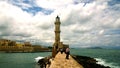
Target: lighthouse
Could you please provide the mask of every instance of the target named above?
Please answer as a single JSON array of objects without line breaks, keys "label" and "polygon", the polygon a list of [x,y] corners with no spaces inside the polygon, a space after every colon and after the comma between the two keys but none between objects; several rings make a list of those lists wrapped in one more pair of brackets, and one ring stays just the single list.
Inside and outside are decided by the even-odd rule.
[{"label": "lighthouse", "polygon": [[60,19],[57,15],[55,22],[55,43],[59,43],[60,41],[60,31],[61,33],[60,29],[60,26],[61,22],[60,24]]},{"label": "lighthouse", "polygon": [[64,43],[60,41],[60,34],[61,30],[60,32],[60,26],[61,22],[60,21],[60,17],[58,15],[55,19],[55,23],[54,21],[55,27],[55,31],[54,29],[55,35],[55,40],[53,44],[52,51],[52,57],[54,58],[59,50],[59,49],[63,48],[64,50],[66,47],[70,47],[68,45],[64,44],[62,44]]},{"label": "lighthouse", "polygon": [[60,17],[58,15],[55,19],[55,24],[54,22],[55,26],[55,32],[54,30],[55,34],[55,39],[52,50],[52,57],[56,57],[54,56],[56,55],[60,45],[60,34],[61,30],[60,32],[60,26],[61,22],[60,21]]}]

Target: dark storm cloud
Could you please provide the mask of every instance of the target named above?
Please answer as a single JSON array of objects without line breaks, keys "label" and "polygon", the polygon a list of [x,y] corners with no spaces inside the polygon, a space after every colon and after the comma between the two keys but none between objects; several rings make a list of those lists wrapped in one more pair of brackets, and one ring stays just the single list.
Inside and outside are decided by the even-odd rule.
[{"label": "dark storm cloud", "polygon": [[[5,18],[7,19],[1,18],[0,21],[0,30],[5,30],[9,28],[10,27],[10,23],[8,23],[12,21],[12,19],[10,18]],[[4,16],[3,15],[3,17],[4,17]]]},{"label": "dark storm cloud", "polygon": [[13,33],[15,34],[11,34],[11,36],[15,36],[26,37],[31,37],[32,35],[31,34],[19,33]]},{"label": "dark storm cloud", "polygon": [[89,30],[73,30],[74,33],[84,34],[85,33],[89,33]]},{"label": "dark storm cloud", "polygon": [[11,26],[9,22],[11,22],[11,20],[9,19],[0,19],[0,36],[9,36],[11,33],[11,29],[10,31]]},{"label": "dark storm cloud", "polygon": [[8,27],[5,25],[0,25],[0,31],[7,30]]},{"label": "dark storm cloud", "polygon": [[38,28],[40,28],[44,30],[49,30],[47,29],[51,28],[51,25],[48,25],[46,22],[46,24],[38,26]]}]

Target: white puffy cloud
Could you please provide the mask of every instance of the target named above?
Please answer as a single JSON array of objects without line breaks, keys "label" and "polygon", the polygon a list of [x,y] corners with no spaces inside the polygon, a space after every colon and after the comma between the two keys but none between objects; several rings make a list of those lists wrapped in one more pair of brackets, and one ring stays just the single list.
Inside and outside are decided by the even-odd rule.
[{"label": "white puffy cloud", "polygon": [[[59,0],[61,1],[55,0],[35,0],[34,3],[31,1],[32,4],[28,4],[21,1],[16,2],[11,0],[12,1],[2,0],[4,1],[0,1],[0,38],[6,38],[14,40],[23,40],[30,41],[33,43],[38,43],[40,44],[49,43],[51,46],[54,41],[54,24],[55,18],[58,14],[60,16],[61,22],[61,41],[63,41],[65,43],[70,44],[70,46],[81,47],[97,46],[102,45],[100,46],[110,45],[114,45],[118,46],[119,42],[116,40],[120,40],[120,39],[116,37],[120,37],[120,17],[119,10],[120,4],[110,5],[109,4],[109,2],[113,0],[95,0],[94,0],[86,2],[86,1],[66,0]],[[37,10],[35,15],[34,15],[22,9],[24,8],[26,9],[30,7],[33,7],[33,5],[41,8],[40,9],[38,12]],[[45,14],[45,12],[50,12],[50,14]],[[53,12],[48,11],[48,10],[52,10]],[[17,6],[17,4],[20,5],[22,6]],[[28,11],[32,11],[34,10],[30,10]]]},{"label": "white puffy cloud", "polygon": [[36,0],[36,3],[40,6],[47,9],[56,9],[63,8],[64,10],[65,7],[73,2],[72,0],[58,0],[60,1],[56,0]]}]

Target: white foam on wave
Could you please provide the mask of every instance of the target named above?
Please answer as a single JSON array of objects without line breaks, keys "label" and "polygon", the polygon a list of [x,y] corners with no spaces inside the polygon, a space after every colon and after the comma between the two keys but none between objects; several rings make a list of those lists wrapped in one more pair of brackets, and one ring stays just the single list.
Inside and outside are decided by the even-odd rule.
[{"label": "white foam on wave", "polygon": [[44,58],[45,57],[38,56],[38,57],[33,59],[35,59],[35,62],[38,62],[39,60]]},{"label": "white foam on wave", "polygon": [[107,60],[99,58],[94,58],[98,61],[97,64],[105,65],[103,66],[108,66],[112,68],[120,68],[119,66],[114,66],[115,63],[109,63],[105,61]]}]

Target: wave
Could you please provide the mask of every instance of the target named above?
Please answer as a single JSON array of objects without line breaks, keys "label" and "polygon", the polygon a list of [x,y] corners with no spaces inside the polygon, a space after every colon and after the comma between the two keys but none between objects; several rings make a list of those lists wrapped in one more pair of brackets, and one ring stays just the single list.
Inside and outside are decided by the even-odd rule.
[{"label": "wave", "polygon": [[115,66],[115,63],[110,63],[105,61],[107,60],[99,58],[98,58],[94,58],[98,61],[97,64],[105,65],[103,66],[108,66],[112,68],[120,68],[120,66]]}]

